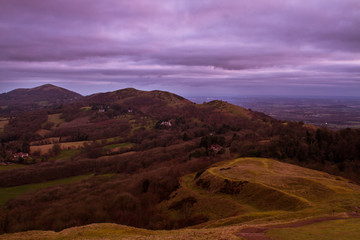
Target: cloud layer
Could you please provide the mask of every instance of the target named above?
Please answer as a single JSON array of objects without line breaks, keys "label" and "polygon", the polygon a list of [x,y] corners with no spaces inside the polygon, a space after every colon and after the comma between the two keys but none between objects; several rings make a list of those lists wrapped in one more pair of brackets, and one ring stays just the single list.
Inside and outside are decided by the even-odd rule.
[{"label": "cloud layer", "polygon": [[311,1],[289,0],[258,0],[250,1],[228,0],[219,1],[205,0],[192,1],[164,0],[134,0],[130,1],[108,0],[97,1],[93,0],[0,0],[0,93],[19,87],[35,86],[44,83],[52,83],[70,88],[84,94],[100,91],[106,91],[129,86],[145,89],[164,89],[187,95],[201,94],[256,95],[288,94],[293,95],[358,95],[360,91],[360,2],[356,0],[317,0]]}]

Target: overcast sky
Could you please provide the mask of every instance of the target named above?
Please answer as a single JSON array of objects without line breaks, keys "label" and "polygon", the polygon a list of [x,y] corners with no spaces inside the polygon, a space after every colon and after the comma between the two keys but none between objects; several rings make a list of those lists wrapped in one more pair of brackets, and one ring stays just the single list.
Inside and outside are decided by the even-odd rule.
[{"label": "overcast sky", "polygon": [[360,96],[360,0],[354,0],[166,0],[0,0],[0,92],[6,92],[18,87],[33,87],[47,83],[58,85],[78,92],[85,95],[97,92],[111,91],[127,87],[133,87],[145,90],[157,89],[171,91],[184,96],[225,96],[280,95],[306,96],[310,95],[337,96]]}]

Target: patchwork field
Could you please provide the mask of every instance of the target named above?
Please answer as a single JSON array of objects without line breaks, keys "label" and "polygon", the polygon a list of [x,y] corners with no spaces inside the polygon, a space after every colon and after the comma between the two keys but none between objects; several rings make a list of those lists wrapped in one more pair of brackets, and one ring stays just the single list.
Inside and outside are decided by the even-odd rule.
[{"label": "patchwork field", "polygon": [[[56,143],[60,145],[60,149],[65,150],[71,150],[83,148],[85,143],[91,144],[91,141],[77,141],[79,142],[74,142]],[[41,155],[49,153],[49,152],[54,146],[54,144],[45,144],[47,145],[34,146],[30,146],[30,154],[32,154],[35,152],[39,151]]]}]

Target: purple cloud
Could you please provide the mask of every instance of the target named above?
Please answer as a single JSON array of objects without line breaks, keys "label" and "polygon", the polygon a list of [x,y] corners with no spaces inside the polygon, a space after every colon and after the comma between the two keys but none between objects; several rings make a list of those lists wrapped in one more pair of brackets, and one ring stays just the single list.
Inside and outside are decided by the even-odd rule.
[{"label": "purple cloud", "polygon": [[[156,0],[152,1],[140,0],[127,1],[109,0],[100,1],[90,0],[0,0],[0,93],[21,86],[30,87],[49,82],[88,94],[94,91],[106,91],[129,86],[145,89],[159,88],[187,95],[199,92],[213,94],[255,94],[259,92],[265,94],[267,89],[274,89],[268,94],[284,93],[338,95],[355,94],[360,91],[360,32],[358,28],[360,24],[360,2],[356,0],[316,0],[309,2],[295,0],[239,1],[235,0],[215,1],[172,1]],[[83,89],[82,85],[93,86]]]}]

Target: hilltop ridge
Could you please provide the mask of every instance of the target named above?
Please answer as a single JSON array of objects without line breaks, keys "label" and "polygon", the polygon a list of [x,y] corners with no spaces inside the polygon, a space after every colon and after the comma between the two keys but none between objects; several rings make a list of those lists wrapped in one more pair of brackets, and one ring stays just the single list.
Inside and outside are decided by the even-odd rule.
[{"label": "hilltop ridge", "polygon": [[60,105],[77,101],[81,99],[82,95],[72,91],[50,84],[47,84],[33,88],[24,88],[16,89],[6,93],[0,94],[0,114],[5,115],[11,115],[28,111],[31,111],[43,108],[55,107]]}]

